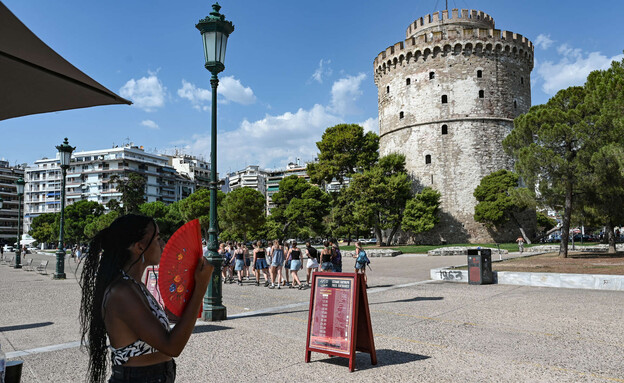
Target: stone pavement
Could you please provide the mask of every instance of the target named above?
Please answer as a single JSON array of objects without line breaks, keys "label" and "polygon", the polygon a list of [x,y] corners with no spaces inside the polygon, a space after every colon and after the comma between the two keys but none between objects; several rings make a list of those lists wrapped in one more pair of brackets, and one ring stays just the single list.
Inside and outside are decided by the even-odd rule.
[{"label": "stone pavement", "polygon": [[[624,382],[624,326],[622,322],[623,292],[601,291],[496,285],[477,286],[429,281],[429,269],[438,267],[465,264],[464,256],[433,257],[402,255],[395,258],[373,258],[369,275],[369,300],[378,361],[378,366],[371,366],[368,354],[358,353],[355,372],[349,373],[347,359],[330,357],[313,352],[311,364],[304,363],[309,291],[292,289],[271,290],[245,282],[243,287],[228,283],[224,287],[224,301],[231,319],[215,323],[198,322],[195,331],[182,355],[178,359],[178,382],[306,381],[409,382]],[[22,382],[68,382],[85,381],[87,357],[76,345],[79,339],[78,326],[79,287],[69,268],[75,265],[68,261],[68,281],[52,281],[54,257],[36,254],[34,259],[51,259],[48,276],[0,265],[0,343],[10,359],[24,360]]]}]

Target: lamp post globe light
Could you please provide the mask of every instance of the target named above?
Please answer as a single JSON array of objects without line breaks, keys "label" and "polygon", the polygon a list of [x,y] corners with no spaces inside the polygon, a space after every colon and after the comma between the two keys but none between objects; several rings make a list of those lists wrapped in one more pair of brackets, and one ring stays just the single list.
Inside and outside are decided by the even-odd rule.
[{"label": "lamp post globe light", "polygon": [[25,180],[21,177],[15,181],[17,191],[18,201],[18,221],[17,230],[18,228],[17,235],[17,248],[15,252],[15,264],[14,268],[18,269],[22,268],[21,261],[21,202],[24,192]]},{"label": "lamp post globe light", "polygon": [[65,198],[66,174],[67,170],[69,167],[72,153],[75,148],[70,146],[67,138],[65,138],[63,143],[55,148],[59,151],[60,166],[62,171],[61,186],[61,210],[58,248],[56,254],[56,270],[53,279],[66,279],[66,275],[64,271],[64,263],[66,254],[64,246],[64,220]]},{"label": "lamp post globe light", "polygon": [[204,298],[203,319],[207,321],[218,321],[227,319],[227,311],[222,302],[221,275],[222,258],[218,253],[217,191],[217,98],[218,74],[225,69],[224,63],[227,40],[234,29],[232,22],[225,20],[225,16],[219,13],[221,6],[217,3],[212,5],[213,10],[207,18],[201,19],[195,27],[201,32],[203,43],[205,59],[205,68],[210,71],[212,75],[210,80],[212,91],[211,147],[211,153],[210,160],[211,164],[210,181],[210,204],[208,250],[207,258],[214,268],[212,277]]}]

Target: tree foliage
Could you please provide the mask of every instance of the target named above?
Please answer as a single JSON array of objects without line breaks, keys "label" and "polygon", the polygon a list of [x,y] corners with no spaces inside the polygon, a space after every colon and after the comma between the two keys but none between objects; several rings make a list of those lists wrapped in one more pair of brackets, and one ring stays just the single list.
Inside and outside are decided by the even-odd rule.
[{"label": "tree foliage", "polygon": [[413,198],[407,201],[401,225],[402,229],[416,234],[428,231],[434,228],[439,221],[437,214],[439,209],[441,194],[437,191],[429,187],[425,187],[422,191]]},{"label": "tree foliage", "polygon": [[356,172],[360,172],[376,163],[378,159],[379,137],[373,132],[364,133],[363,127],[355,124],[340,124],[326,129],[320,141],[316,143],[319,152],[318,163],[309,163],[306,169],[312,183],[321,185],[330,183],[334,178],[342,184],[345,178]]},{"label": "tree foliage", "polygon": [[144,203],[138,206],[141,214],[151,217],[154,219],[159,227],[161,239],[162,238],[166,240],[180,227],[184,224],[184,222],[178,211],[178,204],[176,203],[168,205],[161,201],[156,201],[154,202]]},{"label": "tree foliage", "polygon": [[94,237],[98,232],[110,226],[114,220],[120,216],[120,212],[114,210],[99,216],[85,226],[84,231],[85,236],[89,239]]},{"label": "tree foliage", "polygon": [[[87,242],[89,238],[85,233],[85,227],[91,223],[104,213],[104,206],[94,201],[81,200],[69,205],[65,208],[64,221],[64,239],[66,243],[73,244],[77,244]],[[60,214],[58,214],[55,221],[55,226],[60,227]]]},{"label": "tree foliage", "polygon": [[[190,221],[194,219],[199,219],[204,236],[208,237],[210,210],[210,190],[208,189],[202,188],[197,190],[186,198],[178,202],[178,209],[182,219],[186,222]],[[217,190],[217,209],[225,197],[225,193]]]},{"label": "tree foliage", "polygon": [[131,172],[125,177],[120,177],[116,175],[110,177],[110,182],[116,184],[116,189],[122,193],[121,202],[125,214],[139,212],[139,205],[145,202],[146,186],[146,180],[144,176],[137,173]]},{"label": "tree foliage", "polygon": [[219,210],[219,222],[222,230],[220,236],[221,239],[234,240],[246,240],[251,236],[256,236],[258,232],[262,229],[266,221],[265,204],[265,197],[261,192],[247,187],[235,189],[235,190],[227,194]]},{"label": "tree foliage", "polygon": [[53,243],[57,241],[59,236],[58,226],[56,226],[57,217],[58,213],[45,213],[33,218],[30,229],[29,233],[37,242],[42,243]]},{"label": "tree foliage", "polygon": [[279,191],[273,195],[272,199],[276,206],[272,211],[272,221],[281,225],[279,229],[278,237],[283,237],[291,234],[298,235],[300,230],[305,229],[314,233],[321,233],[324,229],[323,224],[323,220],[330,210],[331,199],[327,193],[312,185],[306,180],[295,175],[291,175],[281,180],[279,184]]},{"label": "tree foliage", "polygon": [[349,186],[349,192],[352,193],[355,201],[354,208],[355,215],[358,220],[373,228],[377,237],[378,245],[382,244],[382,230],[390,229],[385,243],[390,244],[401,224],[406,203],[412,196],[411,188],[412,184],[405,170],[405,156],[401,154],[391,154],[379,159],[378,163],[362,173],[354,175]]}]

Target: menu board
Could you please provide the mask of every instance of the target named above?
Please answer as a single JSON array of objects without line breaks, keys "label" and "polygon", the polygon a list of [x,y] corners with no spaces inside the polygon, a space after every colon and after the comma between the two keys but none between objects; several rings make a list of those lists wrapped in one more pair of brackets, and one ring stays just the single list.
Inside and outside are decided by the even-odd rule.
[{"label": "menu board", "polygon": [[315,292],[310,333],[309,346],[317,349],[328,350],[349,355],[351,348],[351,326],[353,318],[354,278],[346,277],[342,278],[320,277],[315,280]]}]

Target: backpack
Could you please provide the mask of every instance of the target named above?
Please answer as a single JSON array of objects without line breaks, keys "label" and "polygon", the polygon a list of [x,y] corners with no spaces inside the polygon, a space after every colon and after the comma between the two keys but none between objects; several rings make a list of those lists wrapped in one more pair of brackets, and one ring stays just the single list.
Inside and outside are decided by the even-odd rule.
[{"label": "backpack", "polygon": [[340,266],[342,263],[341,257],[341,253],[339,249],[335,248],[334,247],[335,255],[332,259],[332,264]]},{"label": "backpack", "polygon": [[363,250],[361,250],[358,255],[356,262],[363,264],[369,265],[370,263],[370,261],[366,254],[367,253]]}]

